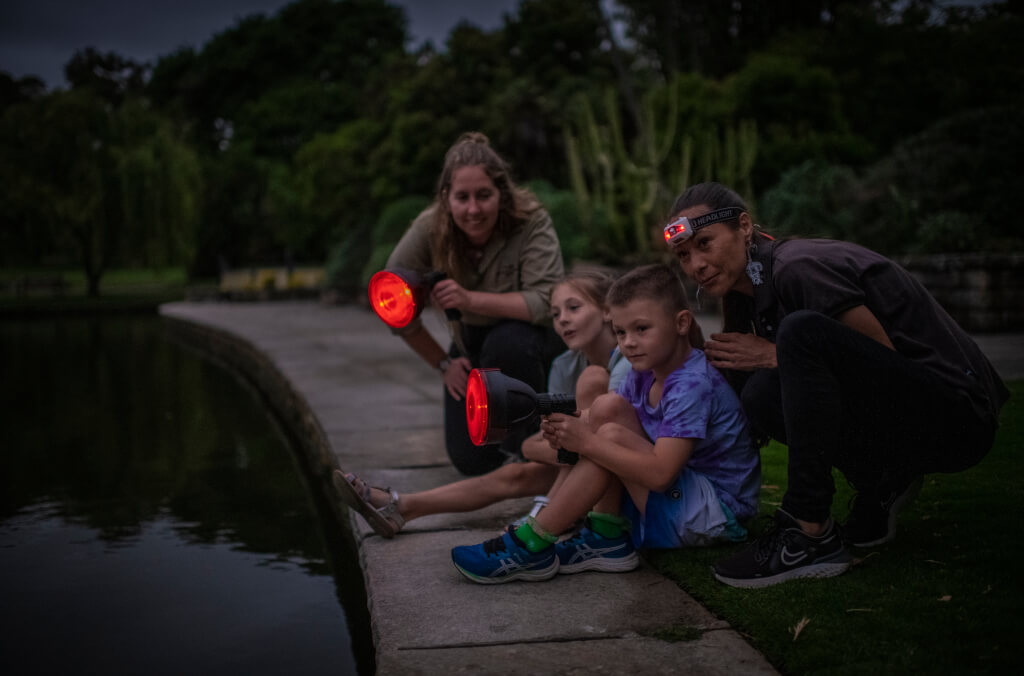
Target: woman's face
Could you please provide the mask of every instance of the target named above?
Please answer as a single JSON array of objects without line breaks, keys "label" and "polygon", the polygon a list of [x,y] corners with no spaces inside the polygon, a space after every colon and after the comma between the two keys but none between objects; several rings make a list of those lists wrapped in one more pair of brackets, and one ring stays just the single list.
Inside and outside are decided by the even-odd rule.
[{"label": "woman's face", "polygon": [[475,165],[462,167],[453,172],[452,181],[447,196],[448,206],[455,224],[468,238],[471,244],[478,247],[486,244],[496,226],[499,210],[500,192],[485,171],[483,166]]},{"label": "woman's face", "polygon": [[[715,223],[698,230],[694,236],[673,248],[683,270],[688,277],[701,286],[704,292],[716,297],[721,297],[733,290],[752,296],[753,287],[746,273],[746,257],[747,243],[752,233],[752,222],[745,212],[740,217],[740,226],[734,229],[726,222]],[[701,205],[682,210],[678,215],[695,218],[711,211],[709,207]]]},{"label": "woman's face", "polygon": [[603,309],[570,283],[561,283],[553,289],[550,302],[554,328],[569,349],[582,350],[599,338],[606,327]]}]

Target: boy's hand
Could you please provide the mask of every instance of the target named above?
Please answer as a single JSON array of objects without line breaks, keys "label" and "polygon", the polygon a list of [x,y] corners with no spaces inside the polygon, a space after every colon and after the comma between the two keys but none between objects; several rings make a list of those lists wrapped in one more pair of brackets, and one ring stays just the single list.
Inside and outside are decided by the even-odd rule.
[{"label": "boy's hand", "polygon": [[573,416],[559,413],[554,413],[544,417],[541,426],[541,431],[545,439],[553,449],[563,448],[569,451],[580,453],[584,450],[588,440],[593,434],[587,423],[579,417],[580,413],[578,410]]}]

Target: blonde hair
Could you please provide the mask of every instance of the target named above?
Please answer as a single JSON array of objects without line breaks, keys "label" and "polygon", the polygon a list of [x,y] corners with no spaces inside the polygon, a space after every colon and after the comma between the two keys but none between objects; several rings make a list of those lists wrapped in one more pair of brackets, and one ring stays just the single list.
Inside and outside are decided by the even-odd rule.
[{"label": "blonde hair", "polygon": [[556,288],[563,285],[570,285],[589,300],[603,310],[607,309],[606,297],[608,292],[615,280],[615,276],[609,271],[596,267],[576,268],[561,279],[552,287],[552,292]]},{"label": "blonde hair", "polygon": [[466,132],[461,135],[446,153],[443,167],[438,182],[434,205],[430,242],[432,258],[442,271],[464,285],[473,267],[468,254],[470,243],[465,234],[455,226],[448,204],[448,196],[455,171],[468,166],[481,166],[499,192],[499,207],[495,232],[504,234],[512,231],[531,217],[542,205],[529,190],[516,187],[511,178],[508,165],[490,145],[488,138],[480,132]]}]

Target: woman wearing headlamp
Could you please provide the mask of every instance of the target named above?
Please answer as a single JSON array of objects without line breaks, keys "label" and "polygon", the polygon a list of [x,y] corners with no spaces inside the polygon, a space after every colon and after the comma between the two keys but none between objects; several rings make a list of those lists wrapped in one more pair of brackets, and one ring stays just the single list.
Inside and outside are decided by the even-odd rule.
[{"label": "woman wearing headlamp", "polygon": [[[992,446],[999,410],[1009,394],[980,349],[910,274],[885,257],[854,244],[830,240],[774,240],[761,232],[738,194],[718,183],[693,185],[677,199],[664,235],[688,277],[698,284],[701,293],[722,299],[723,331],[704,343],[710,362],[731,375],[754,428],[789,445],[788,486],[773,526],[751,546],[714,566],[717,579],[736,587],[763,587],[796,578],[839,575],[851,564],[846,545],[869,547],[892,539],[897,512],[917,494],[924,473],[961,471],[979,462]],[[830,517],[833,467],[838,468],[858,491],[847,523],[840,529]]]}]

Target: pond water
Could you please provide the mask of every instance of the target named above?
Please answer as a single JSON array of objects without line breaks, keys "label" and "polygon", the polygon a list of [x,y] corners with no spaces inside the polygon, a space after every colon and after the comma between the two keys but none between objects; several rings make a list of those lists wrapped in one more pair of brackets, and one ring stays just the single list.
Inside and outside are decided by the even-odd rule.
[{"label": "pond water", "polygon": [[158,317],[0,321],[0,372],[2,376],[0,480],[0,673],[180,674],[184,673],[307,674],[372,673],[372,652],[366,632],[350,632],[348,626],[365,626],[365,604],[358,567],[323,506],[313,502],[286,438],[256,394],[219,367],[168,340]]}]

